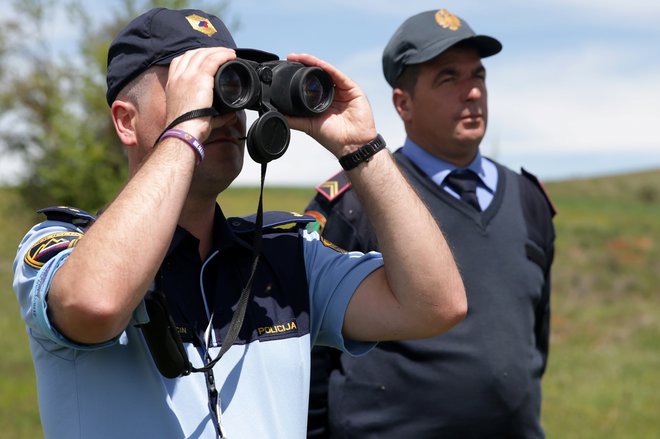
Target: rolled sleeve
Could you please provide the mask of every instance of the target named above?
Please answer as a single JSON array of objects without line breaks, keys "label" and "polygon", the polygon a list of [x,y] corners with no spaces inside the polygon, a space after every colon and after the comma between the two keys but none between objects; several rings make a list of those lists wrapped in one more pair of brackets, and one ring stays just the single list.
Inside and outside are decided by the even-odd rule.
[{"label": "rolled sleeve", "polygon": [[319,241],[317,233],[305,234],[305,261],[310,295],[312,330],[312,343],[334,347],[355,356],[364,354],[377,344],[373,342],[366,342],[344,339],[342,331],[345,314],[351,298],[362,281],[371,273],[383,265],[382,255],[376,252],[364,253],[356,252],[340,253],[324,245]]},{"label": "rolled sleeve", "polygon": [[[14,263],[14,281],[13,285],[20,305],[22,318],[29,329],[32,336],[48,340],[57,346],[79,350],[92,350],[104,348],[115,344],[120,336],[100,344],[86,345],[76,343],[68,339],[55,328],[48,317],[48,295],[55,273],[64,264],[74,248],[63,250],[54,256],[40,268],[34,268],[25,263],[25,256],[31,247],[42,238],[50,234],[62,231],[79,230],[73,226],[63,223],[47,224],[52,222],[47,222],[36,226],[28,233],[20,245]],[[148,319],[143,301],[133,313],[132,324],[145,323]]]}]

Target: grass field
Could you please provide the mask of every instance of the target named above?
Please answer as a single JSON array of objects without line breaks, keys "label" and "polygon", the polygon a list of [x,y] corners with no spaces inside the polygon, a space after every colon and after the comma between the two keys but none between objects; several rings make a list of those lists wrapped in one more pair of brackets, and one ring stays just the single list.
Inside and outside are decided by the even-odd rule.
[{"label": "grass field", "polygon": [[[549,438],[659,438],[660,431],[660,171],[611,177],[550,183],[546,186],[559,212],[556,221],[558,237],[553,277],[551,353],[549,365],[544,381],[543,422]],[[0,438],[41,438],[32,364],[23,325],[18,315],[18,306],[11,287],[11,266],[16,245],[36,217],[24,208],[9,188],[0,191],[0,332],[0,350],[5,356],[0,364]],[[265,191],[265,208],[301,212],[313,193],[312,189],[272,188]],[[220,201],[227,216],[248,214],[256,210],[258,189],[236,188],[222,195]]]},{"label": "grass field", "polygon": [[544,384],[544,424],[550,438],[660,438],[660,266],[660,171],[623,176],[549,184],[547,188],[558,207],[557,226],[557,253],[553,276],[553,309],[550,363]]}]

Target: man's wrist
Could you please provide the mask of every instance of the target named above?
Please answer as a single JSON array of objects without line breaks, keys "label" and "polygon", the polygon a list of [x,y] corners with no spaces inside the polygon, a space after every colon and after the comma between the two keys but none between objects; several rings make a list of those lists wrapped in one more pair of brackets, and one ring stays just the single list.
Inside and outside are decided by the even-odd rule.
[{"label": "man's wrist", "polygon": [[168,138],[176,138],[181,140],[188,144],[195,152],[197,157],[196,162],[197,167],[205,157],[205,149],[202,143],[196,138],[187,132],[180,129],[173,128],[164,132],[160,137],[158,141]]},{"label": "man's wrist", "polygon": [[379,133],[373,140],[372,140],[351,153],[345,155],[339,158],[339,162],[343,169],[347,171],[353,169],[362,163],[368,162],[374,154],[384,149],[386,145],[385,141]]}]

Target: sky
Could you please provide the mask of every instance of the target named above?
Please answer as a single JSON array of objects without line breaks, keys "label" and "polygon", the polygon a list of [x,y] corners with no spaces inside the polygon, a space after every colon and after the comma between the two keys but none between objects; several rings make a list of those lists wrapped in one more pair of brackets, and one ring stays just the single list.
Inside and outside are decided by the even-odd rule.
[{"label": "sky", "polygon": [[[232,30],[238,46],[267,50],[284,58],[291,52],[311,53],[333,64],[357,82],[369,97],[377,127],[393,152],[406,140],[403,126],[391,103],[391,89],[383,78],[381,63],[382,50],[393,33],[407,17],[423,11],[445,8],[465,21],[478,33],[493,36],[503,43],[503,52],[482,61],[486,67],[489,99],[489,126],[480,151],[517,171],[521,166],[547,181],[605,175],[660,168],[660,139],[656,133],[660,116],[660,3],[656,0],[631,0],[624,3],[611,0],[479,0],[434,1],[418,0],[327,0],[314,2],[299,0],[241,0],[232,2],[224,19]],[[267,185],[317,185],[340,169],[334,157],[305,134],[293,132],[290,146],[284,156],[268,165]],[[235,185],[258,185],[259,167],[246,155],[244,168]],[[52,41],[65,47],[75,41],[75,31],[68,26],[56,24]],[[109,0],[102,7],[111,7],[117,1]],[[249,124],[257,116],[248,112]]]}]

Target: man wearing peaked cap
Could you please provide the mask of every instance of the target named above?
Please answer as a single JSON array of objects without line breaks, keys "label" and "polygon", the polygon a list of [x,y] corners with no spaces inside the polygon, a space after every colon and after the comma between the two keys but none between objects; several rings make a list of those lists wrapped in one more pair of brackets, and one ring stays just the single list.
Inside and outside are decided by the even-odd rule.
[{"label": "man wearing peaked cap", "polygon": [[404,70],[406,66],[424,63],[436,57],[457,44],[469,46],[477,50],[481,58],[492,56],[500,52],[503,47],[499,41],[489,36],[477,35],[467,23],[444,9],[436,11],[428,11],[413,16],[406,20],[397,30],[391,38],[383,52],[382,61],[384,75],[388,83],[394,88],[398,79]]},{"label": "man wearing peaked cap", "polygon": [[[21,243],[14,263],[14,286],[28,331],[36,370],[42,426],[46,438],[302,438],[305,434],[311,344],[325,344],[355,355],[368,351],[379,340],[434,336],[463,319],[467,308],[462,281],[440,228],[398,170],[376,129],[367,99],[355,83],[331,65],[310,55],[290,54],[288,60],[323,69],[336,86],[332,108],[313,117],[289,117],[289,127],[307,132],[345,165],[354,188],[367,200],[369,215],[376,212],[378,237],[390,247],[386,254],[344,254],[303,230],[308,217],[283,212],[226,219],[217,199],[242,170],[246,133],[245,112],[219,111],[214,106],[215,73],[238,56],[260,63],[278,57],[263,51],[239,48],[220,19],[199,10],[150,9],[129,23],[112,42],[108,52],[107,99],[117,135],[127,149],[129,181],[97,218],[72,207],[42,208],[47,220],[31,228]],[[414,239],[385,233],[405,221],[422,232]],[[421,261],[433,261],[434,274],[419,280],[416,269],[431,270],[432,264],[411,260],[410,251]],[[412,222],[401,212],[417,212]],[[386,184],[392,188],[387,194],[378,189]]]},{"label": "man wearing peaked cap", "polygon": [[278,55],[254,49],[237,48],[232,36],[222,21],[216,17],[196,10],[186,10],[174,11],[163,8],[155,8],[136,18],[118,34],[109,50],[108,57],[107,80],[108,86],[106,96],[110,106],[119,92],[129,82],[149,67],[158,65],[165,66],[169,65],[173,59],[189,50],[197,48],[222,47],[236,50],[237,56],[260,62],[278,60]]},{"label": "man wearing peaked cap", "polygon": [[[481,155],[479,147],[487,126],[486,72],[481,59],[498,53],[503,46],[493,37],[476,34],[466,21],[444,9],[422,12],[407,19],[395,32],[382,53],[383,74],[393,89],[393,102],[408,135],[404,145],[393,154],[402,171],[433,213],[444,232],[463,276],[470,310],[465,320],[444,334],[432,338],[381,343],[364,356],[355,359],[333,349],[320,347],[313,349],[308,438],[541,438],[545,435],[540,425],[541,381],[548,358],[550,271],[554,250],[553,208],[533,176],[522,169],[520,175]],[[319,184],[318,193],[307,208],[307,213],[317,218],[322,237],[346,250],[369,251],[383,246],[350,183],[341,172],[329,180],[341,185],[341,189],[330,195],[324,190],[330,183]],[[419,231],[408,226],[396,233],[414,237]]]}]

